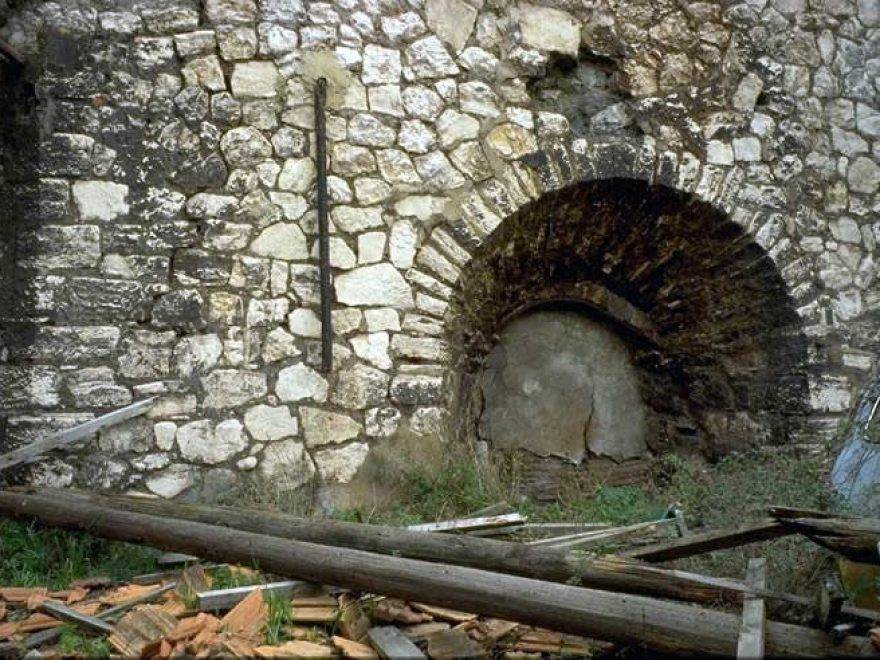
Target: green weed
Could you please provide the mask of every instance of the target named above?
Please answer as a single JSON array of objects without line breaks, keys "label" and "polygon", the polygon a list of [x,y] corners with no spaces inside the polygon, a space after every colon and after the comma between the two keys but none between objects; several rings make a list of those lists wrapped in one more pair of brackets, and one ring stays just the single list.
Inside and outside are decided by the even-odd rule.
[{"label": "green weed", "polygon": [[61,652],[66,656],[71,656],[95,659],[100,658],[108,658],[110,655],[110,649],[105,637],[88,637],[83,635],[78,629],[71,625],[63,625],[58,645]]},{"label": "green weed", "polygon": [[267,645],[276,645],[280,643],[284,636],[284,627],[291,622],[292,616],[292,607],[288,598],[275,593],[268,592],[263,594],[268,607],[268,612],[265,639]]}]

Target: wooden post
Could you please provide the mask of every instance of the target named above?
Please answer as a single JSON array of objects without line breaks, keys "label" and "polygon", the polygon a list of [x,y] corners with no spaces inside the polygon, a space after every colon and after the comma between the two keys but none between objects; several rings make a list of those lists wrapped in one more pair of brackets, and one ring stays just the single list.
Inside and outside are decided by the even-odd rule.
[{"label": "wooden post", "polygon": [[[758,659],[764,657],[765,647],[765,604],[763,598],[757,595],[753,595],[745,598],[743,602],[742,617],[742,623],[737,648],[737,658],[748,659]],[[746,575],[746,583],[748,587],[762,590],[766,588],[766,558],[754,558],[749,560]]]},{"label": "wooden post", "polygon": [[[639,644],[668,654],[732,655],[738,639],[739,617],[729,613],[635,595],[613,593],[456,566],[419,561],[238,531],[228,528],[95,506],[79,498],[60,498],[9,490],[0,492],[0,514],[18,519],[39,521],[48,526],[84,531],[106,538],[144,544],[221,561],[249,564],[256,562],[264,571],[326,584],[413,600],[507,619],[572,634],[628,644]],[[781,656],[817,657],[873,655],[872,645],[862,637],[846,637],[835,645],[825,632],[771,621],[766,628],[768,653]]]}]

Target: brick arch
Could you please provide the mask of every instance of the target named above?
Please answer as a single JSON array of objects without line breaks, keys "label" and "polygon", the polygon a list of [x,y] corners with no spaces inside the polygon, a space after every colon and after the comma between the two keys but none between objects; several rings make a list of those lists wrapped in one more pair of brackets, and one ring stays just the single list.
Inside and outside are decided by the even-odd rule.
[{"label": "brick arch", "polygon": [[[666,439],[658,447],[682,441],[667,429],[691,426],[712,450],[725,451],[750,440],[783,442],[792,437],[809,411],[809,388],[805,374],[806,346],[799,317],[775,258],[772,236],[754,237],[751,230],[774,220],[769,215],[744,213],[735,205],[738,179],[726,169],[706,166],[690,154],[656,153],[651,139],[641,142],[623,141],[592,143],[581,140],[550,145],[507,165],[497,178],[458,200],[461,212],[433,231],[416,256],[416,268],[442,280],[452,303],[445,318],[452,345],[447,366],[452,377],[455,417],[468,417],[468,376],[476,372],[502,322],[518,308],[563,298],[588,305],[622,328],[638,332],[649,327],[636,358],[649,373],[649,396],[662,399],[664,387],[675,391],[679,401],[674,412],[657,417]],[[574,218],[569,242],[573,245],[588,219],[577,216],[584,208],[613,217],[619,207],[648,223],[653,210],[638,207],[642,197],[682,224],[681,233],[660,231],[658,240],[676,239],[699,255],[690,266],[672,266],[683,273],[694,267],[694,276],[710,282],[694,303],[678,284],[663,292],[663,279],[646,295],[639,296],[616,279],[585,271],[561,283],[517,272],[502,255],[506,249],[533,258],[517,241],[523,238],[511,227],[521,223],[537,231],[542,213]],[[640,240],[616,229],[612,217],[601,230],[611,243]],[[473,277],[497,278],[510,286],[482,289],[473,285]],[[476,319],[469,313],[499,304],[499,311],[489,320]],[[529,282],[519,297],[508,295],[520,276]],[[462,297],[476,293],[484,296],[468,309],[461,304]],[[696,331],[686,330],[688,315],[699,320]],[[584,264],[563,261],[561,268],[584,269]],[[663,257],[654,252],[643,257],[646,264]],[[589,293],[577,277],[592,281]],[[714,264],[714,254],[731,253]],[[723,299],[713,306],[712,293]],[[701,246],[704,228],[708,247]],[[625,260],[625,249],[614,257]],[[761,340],[749,342],[750,332]],[[637,268],[639,256],[628,266]]]}]

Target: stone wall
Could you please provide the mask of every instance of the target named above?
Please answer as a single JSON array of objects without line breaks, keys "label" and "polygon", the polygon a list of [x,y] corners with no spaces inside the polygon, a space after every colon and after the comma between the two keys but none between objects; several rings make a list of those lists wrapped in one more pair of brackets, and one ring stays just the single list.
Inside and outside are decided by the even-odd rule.
[{"label": "stone wall", "polygon": [[[782,288],[784,308],[794,310],[799,354],[786,368],[805,383],[797,430],[784,425],[775,442],[823,439],[850,404],[853,390],[875,366],[876,263],[879,118],[876,85],[880,12],[876,0],[706,2],[545,0],[531,4],[494,0],[69,0],[61,2],[26,0],[0,6],[0,36],[25,54],[34,95],[16,95],[16,110],[2,118],[4,296],[0,395],[5,422],[4,449],[152,394],[161,398],[149,415],[102,434],[89,447],[14,476],[38,481],[207,497],[248,471],[291,486],[350,481],[372,447],[404,425],[433,443],[457,392],[464,348],[451,328],[468,324],[451,300],[468,286],[458,280],[487,262],[506,221],[556,195],[572,208],[604,203],[583,188],[590,181],[626,178],[685,197],[680,214],[697,201],[737,232],[711,232],[719,250],[743,254]],[[320,374],[312,87],[319,75],[330,80],[331,261],[334,268],[334,372]],[[614,293],[640,314],[646,302],[623,287]],[[484,246],[480,261],[470,270],[471,256]],[[701,296],[699,309],[712,311],[711,300]],[[582,270],[579,286],[596,278]],[[729,404],[727,414],[751,410]]]}]

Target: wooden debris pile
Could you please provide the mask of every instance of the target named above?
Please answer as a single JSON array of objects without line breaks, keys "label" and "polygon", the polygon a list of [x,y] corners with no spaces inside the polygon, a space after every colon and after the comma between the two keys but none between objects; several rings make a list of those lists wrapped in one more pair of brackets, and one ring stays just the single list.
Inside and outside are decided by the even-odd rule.
[{"label": "wooden debris pile", "polygon": [[[57,652],[58,631],[63,621],[89,635],[103,635],[113,652],[126,657],[398,657],[435,658],[540,655],[588,655],[611,648],[646,648],[666,654],[812,657],[877,655],[880,599],[868,609],[848,602],[833,580],[824,580],[815,605],[810,598],[768,590],[764,562],[751,561],[744,580],[699,575],[656,565],[662,562],[799,533],[850,558],[879,564],[880,521],[839,517],[820,512],[773,508],[768,519],[726,530],[690,530],[677,510],[662,519],[624,526],[536,526],[522,539],[527,522],[517,514],[493,511],[469,520],[448,521],[407,529],[325,520],[306,520],[283,514],[43,489],[0,490],[0,515],[155,546],[175,553],[173,561],[202,561],[169,573],[142,577],[127,585],[75,584],[66,590],[0,588],[0,656],[38,649],[44,656]],[[811,626],[767,620],[765,602],[778,599],[814,614]],[[248,577],[260,584],[215,588],[212,578],[220,565],[231,571],[236,564],[261,567]],[[502,528],[509,541],[484,537]]]}]

